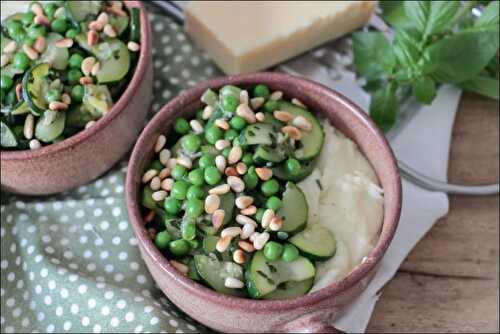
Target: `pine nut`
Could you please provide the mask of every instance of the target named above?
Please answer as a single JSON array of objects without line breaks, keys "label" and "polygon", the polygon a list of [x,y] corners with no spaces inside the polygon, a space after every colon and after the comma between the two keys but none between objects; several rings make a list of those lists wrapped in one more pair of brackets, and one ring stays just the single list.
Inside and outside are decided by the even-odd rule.
[{"label": "pine nut", "polygon": [[307,109],[307,108],[299,99],[295,98],[294,98],[290,101],[294,104],[305,109]]},{"label": "pine nut", "polygon": [[26,44],[25,43],[22,47],[23,50],[28,57],[29,58],[32,60],[36,60],[38,57],[38,53],[31,47]]},{"label": "pine nut", "polygon": [[171,171],[177,164],[177,159],[173,158],[170,158],[167,162],[166,167],[168,167]]},{"label": "pine nut", "polygon": [[229,140],[224,139],[220,139],[216,141],[215,145],[214,145],[217,150],[221,151],[227,147],[231,146]]},{"label": "pine nut", "polygon": [[245,188],[245,184],[242,179],[236,176],[230,176],[228,177],[227,178],[227,182],[231,188],[234,192],[238,193],[242,192]]},{"label": "pine nut", "polygon": [[171,191],[172,188],[175,181],[171,178],[166,178],[162,180],[161,185],[161,189],[165,190],[166,191]]},{"label": "pine nut", "polygon": [[236,170],[239,175],[244,175],[247,171],[247,167],[245,163],[241,162],[239,162],[236,166]]},{"label": "pine nut", "polygon": [[140,44],[132,41],[129,41],[127,45],[127,47],[130,51],[134,52],[138,52],[140,49]]},{"label": "pine nut", "polygon": [[275,216],[275,213],[273,209],[266,209],[262,217],[261,224],[263,228],[267,228],[272,220]]},{"label": "pine nut", "polygon": [[212,106],[207,105],[204,109],[202,115],[202,119],[206,120],[210,118],[212,116],[214,109]]},{"label": "pine nut", "polygon": [[253,197],[244,195],[236,198],[235,202],[236,206],[240,209],[244,209],[248,207],[252,204],[254,200]]},{"label": "pine nut", "polygon": [[296,116],[292,121],[292,125],[295,126],[301,130],[307,131],[311,131],[312,127],[311,123],[304,117],[302,116]]},{"label": "pine nut", "polygon": [[71,98],[67,93],[63,93],[61,97],[61,101],[67,105],[70,105],[71,103]]},{"label": "pine nut", "polygon": [[32,12],[36,15],[44,15],[43,7],[39,3],[35,2],[33,3],[32,3],[30,8]]},{"label": "pine nut", "polygon": [[8,54],[15,52],[17,48],[17,43],[15,41],[11,41],[4,47],[3,52],[3,53]]},{"label": "pine nut", "polygon": [[169,168],[163,168],[160,172],[158,176],[159,176],[160,180],[164,180],[166,178],[171,175],[171,172]]},{"label": "pine nut", "polygon": [[216,244],[216,250],[221,253],[225,251],[226,251],[229,246],[232,239],[232,237],[228,236],[224,236],[226,237],[221,237]]},{"label": "pine nut", "polygon": [[236,169],[237,168],[230,166],[232,167],[227,167],[224,172],[225,175],[228,176],[237,176],[239,175]]},{"label": "pine nut", "polygon": [[100,70],[101,66],[99,62],[96,62],[93,66],[91,70],[91,74],[94,76],[98,76],[97,75]]},{"label": "pine nut", "polygon": [[244,264],[246,260],[246,258],[245,254],[241,249],[237,249],[233,254],[233,261],[238,264]]},{"label": "pine nut", "polygon": [[294,115],[290,113],[285,111],[275,110],[273,113],[274,117],[278,120],[286,123],[290,121],[294,118]]},{"label": "pine nut", "polygon": [[109,36],[107,37],[115,38],[117,35],[116,29],[111,25],[110,24],[106,24],[104,27],[103,31],[105,35]]},{"label": "pine nut", "polygon": [[18,85],[17,83],[15,90],[17,99],[19,100],[17,101],[21,101],[23,99],[22,96],[22,84],[20,83]]},{"label": "pine nut", "polygon": [[157,153],[161,151],[166,143],[166,139],[165,135],[162,134],[158,136],[156,141],[155,144],[154,149],[155,153]]},{"label": "pine nut", "polygon": [[191,169],[192,167],[192,161],[189,157],[185,156],[180,156],[182,157],[177,158],[177,164],[178,164],[186,168],[187,169]]},{"label": "pine nut", "polygon": [[241,239],[248,239],[255,231],[256,226],[250,223],[247,223],[243,226],[241,234]]},{"label": "pine nut", "polygon": [[290,125],[282,127],[281,131],[289,136],[289,138],[293,139],[294,140],[300,140],[302,137],[302,135],[299,129],[294,126],[291,126]]},{"label": "pine nut", "polygon": [[96,20],[95,21],[91,21],[88,25],[88,27],[90,30],[101,31],[103,29],[104,25],[100,22]]},{"label": "pine nut", "polygon": [[282,218],[278,216],[274,216],[276,217],[273,217],[269,224],[269,228],[273,231],[279,231],[281,228],[283,224]]},{"label": "pine nut", "polygon": [[185,275],[187,275],[189,271],[189,267],[188,266],[184,264],[174,260],[170,260],[169,263],[178,271],[182,274]]},{"label": "pine nut", "polygon": [[255,97],[250,100],[250,104],[253,110],[257,110],[258,109],[265,103],[265,99],[262,97]]},{"label": "pine nut", "polygon": [[224,130],[228,130],[230,126],[229,127],[229,123],[225,120],[226,119],[220,118],[216,120],[215,119],[214,125]]},{"label": "pine nut", "polygon": [[254,246],[256,250],[259,250],[263,248],[267,242],[269,240],[270,236],[268,232],[264,232],[262,233],[256,237],[253,243]]},{"label": "pine nut", "polygon": [[62,18],[66,15],[65,10],[65,8],[63,7],[59,7],[54,13],[54,17],[57,18]]},{"label": "pine nut", "polygon": [[242,228],[238,227],[232,226],[234,227],[228,227],[222,230],[220,235],[221,235],[222,238],[229,236],[232,238],[233,238],[240,235],[242,230],[240,229]]},{"label": "pine nut", "polygon": [[261,180],[266,181],[270,179],[273,175],[272,169],[265,167],[259,167],[254,169],[257,175]]},{"label": "pine nut", "polygon": [[145,223],[149,223],[149,222],[153,221],[153,220],[155,216],[155,212],[154,210],[150,210],[143,218],[143,219]]},{"label": "pine nut", "polygon": [[147,171],[143,174],[142,181],[142,183],[147,183],[151,181],[153,177],[157,176],[158,172],[158,171],[154,169],[151,169]]},{"label": "pine nut", "polygon": [[167,196],[167,192],[163,190],[158,190],[160,191],[153,192],[152,195],[151,194],[153,200],[159,202],[159,201],[163,201],[166,197]]},{"label": "pine nut", "polygon": [[244,283],[241,281],[235,278],[231,277],[227,277],[224,283],[225,287],[235,289],[243,288],[244,287]]},{"label": "pine nut", "polygon": [[255,114],[254,113],[247,104],[241,104],[237,107],[236,112],[236,114],[241,117],[245,119],[248,123],[252,124],[256,122]]},{"label": "pine nut", "polygon": [[34,19],[34,23],[37,25],[39,25],[50,26],[50,22],[46,16],[44,15],[36,15]]},{"label": "pine nut", "polygon": [[210,194],[206,197],[205,202],[205,211],[209,214],[213,214],[218,208],[219,210],[220,203],[220,199],[218,195],[216,194]]},{"label": "pine nut", "polygon": [[245,251],[249,253],[250,253],[256,250],[255,249],[252,243],[251,243],[247,241],[241,240],[238,242],[238,246]]},{"label": "pine nut", "polygon": [[50,102],[49,105],[49,109],[54,111],[58,111],[65,110],[68,108],[68,105],[62,102],[56,101],[54,102]]},{"label": "pine nut", "polygon": [[209,190],[209,194],[223,195],[224,194],[228,193],[230,190],[230,186],[227,184],[222,184],[220,185],[215,187]]},{"label": "pine nut", "polygon": [[242,157],[243,152],[241,146],[240,146],[236,145],[238,146],[233,146],[230,151],[228,157],[228,163],[230,164],[234,164],[238,162]]},{"label": "pine nut", "polygon": [[272,93],[269,98],[271,100],[276,100],[274,101],[280,100],[283,96],[283,92],[279,91],[276,91]]},{"label": "pine nut", "polygon": [[2,54],[1,57],[1,62],[0,67],[2,68],[8,64],[11,60],[11,56],[8,54]]},{"label": "pine nut", "polygon": [[170,150],[166,149],[162,149],[159,154],[159,158],[160,162],[164,165],[166,165],[168,160],[171,158],[171,154]]},{"label": "pine nut", "polygon": [[91,47],[96,45],[99,39],[99,37],[98,33],[94,30],[90,30],[87,34],[87,42],[90,47],[91,45]]},{"label": "pine nut", "polygon": [[265,114],[263,112],[260,112],[256,113],[256,120],[259,122],[264,122],[265,118]]},{"label": "pine nut", "polygon": [[85,76],[80,78],[79,82],[81,85],[85,85],[92,84],[93,82],[93,81],[92,77],[88,76]]},{"label": "pine nut", "polygon": [[92,57],[87,57],[82,61],[81,66],[82,73],[86,76],[89,76],[93,67],[96,62],[96,58]]},{"label": "pine nut", "polygon": [[39,140],[35,139],[33,139],[29,141],[29,146],[31,150],[33,150],[41,148],[42,146]]},{"label": "pine nut", "polygon": [[46,46],[46,42],[45,37],[41,36],[38,36],[36,40],[33,45],[33,47],[37,52],[41,53],[45,50]]},{"label": "pine nut", "polygon": [[254,205],[250,205],[250,206],[242,210],[240,210],[240,213],[246,216],[250,216],[254,215],[257,211],[257,209]]},{"label": "pine nut", "polygon": [[88,122],[85,124],[85,129],[87,129],[94,125],[94,124],[97,122],[93,120]]},{"label": "pine nut", "polygon": [[226,166],[226,160],[224,156],[222,155],[217,155],[215,159],[215,163],[218,170],[222,173],[224,173]]},{"label": "pine nut", "polygon": [[74,43],[72,39],[68,38],[64,38],[55,42],[55,46],[58,48],[70,48],[73,44]]},{"label": "pine nut", "polygon": [[156,176],[151,180],[150,187],[153,191],[157,191],[160,190],[161,186],[161,181],[160,177]]},{"label": "pine nut", "polygon": [[257,227],[257,223],[252,219],[246,216],[239,214],[236,217],[236,222],[242,225],[249,224],[251,224]]},{"label": "pine nut", "polygon": [[212,216],[212,223],[213,227],[217,230],[218,229],[222,226],[225,216],[225,211],[221,209],[219,209],[215,211]]},{"label": "pine nut", "polygon": [[190,121],[190,125],[193,131],[197,134],[201,134],[203,131],[203,127],[198,120],[195,119]]},{"label": "pine nut", "polygon": [[249,96],[248,91],[245,90],[241,90],[239,98],[240,103],[249,105],[248,104],[249,102]]},{"label": "pine nut", "polygon": [[[249,240],[253,243],[255,240],[260,234],[260,233],[256,231],[255,233],[254,231],[254,233],[250,235]],[[253,244],[252,245],[253,247]]]},{"label": "pine nut", "polygon": [[97,21],[101,23],[102,26],[106,26],[104,25],[108,24],[109,20],[108,14],[104,12],[101,12],[97,18]]},{"label": "pine nut", "polygon": [[34,116],[30,113],[29,113],[26,118],[24,124],[23,133],[25,138],[29,140],[33,138],[34,132]]}]

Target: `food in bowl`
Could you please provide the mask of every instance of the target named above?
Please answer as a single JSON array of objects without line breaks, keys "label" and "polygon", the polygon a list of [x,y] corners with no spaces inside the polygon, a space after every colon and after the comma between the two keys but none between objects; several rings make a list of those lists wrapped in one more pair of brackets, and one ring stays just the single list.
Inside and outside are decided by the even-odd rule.
[{"label": "food in bowl", "polygon": [[[302,296],[318,286],[323,286],[341,278],[353,267],[360,254],[364,256],[370,251],[377,236],[382,222],[383,199],[373,170],[353,142],[338,133],[325,121],[322,127],[320,120],[297,99],[286,100],[280,91],[270,92],[267,86],[259,84],[251,89],[252,99],[247,91],[233,85],[225,85],[217,93],[209,89],[200,98],[205,105],[191,120],[178,117],[168,138],[162,134],[156,140],[154,147],[155,155],[142,176],[142,203],[146,225],[157,247],[179,271],[221,293],[242,297],[269,299],[284,299]],[[338,207],[331,207],[333,201],[339,200]],[[340,229],[341,240],[336,235],[336,227]],[[354,224],[352,233],[348,233],[350,223]],[[352,214],[342,210],[360,210]],[[335,220],[328,215],[344,218]],[[337,250],[338,242],[342,248]]]},{"label": "food in bowl", "polygon": [[42,146],[61,141],[70,136],[92,125],[108,112],[124,91],[134,72],[140,49],[140,13],[138,8],[127,8],[122,1],[60,1],[43,4],[32,2],[27,12],[14,14],[2,21],[1,38],[1,112],[0,116],[1,138],[0,147],[4,150],[38,149]]}]

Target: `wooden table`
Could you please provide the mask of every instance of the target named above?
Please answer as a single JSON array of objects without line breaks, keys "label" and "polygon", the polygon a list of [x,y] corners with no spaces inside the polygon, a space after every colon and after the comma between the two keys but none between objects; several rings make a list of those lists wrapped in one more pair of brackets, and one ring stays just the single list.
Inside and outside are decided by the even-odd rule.
[{"label": "wooden table", "polygon": [[[450,209],[448,215],[437,222],[430,232],[421,240],[409,255],[396,275],[382,290],[382,294],[368,327],[368,332],[499,332],[499,196],[477,197],[450,196]],[[488,183],[499,180],[499,106],[498,102],[471,94],[463,94],[454,127],[448,176],[451,182],[470,184]]]}]

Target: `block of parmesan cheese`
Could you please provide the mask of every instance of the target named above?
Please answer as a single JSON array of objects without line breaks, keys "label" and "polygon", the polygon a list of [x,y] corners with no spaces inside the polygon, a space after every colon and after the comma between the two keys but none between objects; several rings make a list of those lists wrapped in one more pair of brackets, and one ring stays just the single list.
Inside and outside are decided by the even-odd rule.
[{"label": "block of parmesan cheese", "polygon": [[185,28],[188,34],[201,48],[205,49],[222,70],[228,74],[246,73],[265,69],[361,27],[368,21],[376,5],[376,1],[190,1],[186,8],[186,23]]}]

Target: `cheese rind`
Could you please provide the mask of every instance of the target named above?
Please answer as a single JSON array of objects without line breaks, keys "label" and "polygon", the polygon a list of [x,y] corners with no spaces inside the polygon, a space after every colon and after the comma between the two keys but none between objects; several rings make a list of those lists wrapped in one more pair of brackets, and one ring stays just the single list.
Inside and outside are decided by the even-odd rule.
[{"label": "cheese rind", "polygon": [[234,74],[250,72],[265,69],[354,30],[365,24],[373,12],[376,2],[372,1],[190,1],[186,8],[186,30],[190,37],[209,54],[222,70],[228,74]]}]

